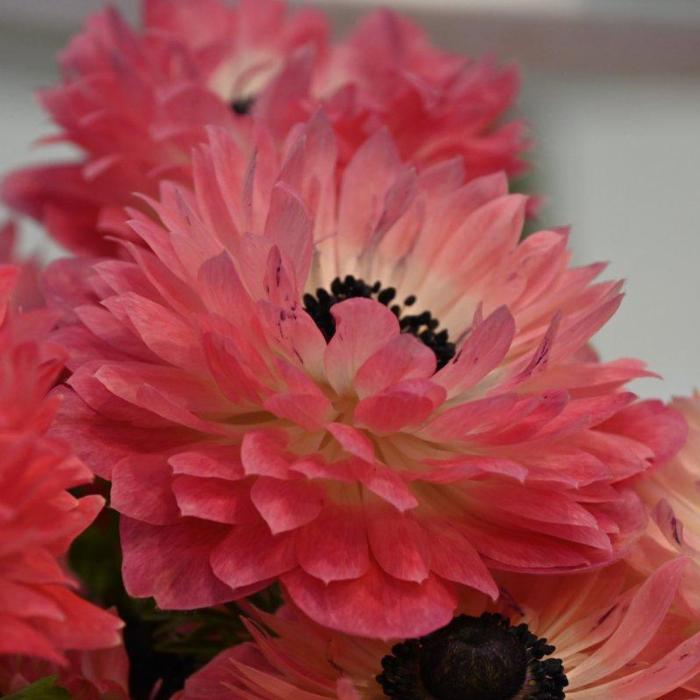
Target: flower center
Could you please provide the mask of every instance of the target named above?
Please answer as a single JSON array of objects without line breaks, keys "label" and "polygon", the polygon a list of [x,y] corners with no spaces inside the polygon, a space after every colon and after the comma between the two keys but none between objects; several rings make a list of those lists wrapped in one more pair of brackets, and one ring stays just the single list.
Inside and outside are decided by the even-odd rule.
[{"label": "flower center", "polygon": [[249,114],[255,102],[255,98],[251,96],[248,97],[235,99],[230,103],[230,107],[236,115],[245,115]]},{"label": "flower center", "polygon": [[393,287],[383,288],[379,280],[370,286],[363,280],[348,274],[342,281],[338,276],[332,281],[329,292],[322,288],[317,289],[315,295],[307,293],[303,298],[305,309],[329,342],[335,332],[335,322],[330,309],[336,304],[351,298],[359,297],[373,299],[390,308],[398,319],[401,332],[413,334],[436,354],[438,370],[455,356],[455,344],[449,341],[447,330],[438,330],[439,322],[428,310],[417,314],[406,313],[406,308],[415,305],[416,297],[412,295],[405,298],[403,304],[395,303],[396,291]]},{"label": "flower center", "polygon": [[498,614],[484,613],[479,618],[463,615],[454,619],[447,626],[420,639],[408,640],[393,646],[392,653],[382,659],[383,672],[376,678],[387,697],[404,700],[561,700],[566,697],[563,689],[569,684],[560,659],[542,659],[554,652],[554,647],[531,633],[526,624],[511,626],[509,620]]}]

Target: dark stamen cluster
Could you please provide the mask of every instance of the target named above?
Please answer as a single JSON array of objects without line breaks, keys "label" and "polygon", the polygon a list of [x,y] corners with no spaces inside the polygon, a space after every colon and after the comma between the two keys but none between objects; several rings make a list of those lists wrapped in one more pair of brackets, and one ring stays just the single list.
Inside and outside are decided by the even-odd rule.
[{"label": "dark stamen cluster", "polygon": [[395,303],[396,291],[393,287],[383,288],[378,281],[371,285],[349,274],[343,279],[336,277],[330,285],[330,292],[322,288],[316,289],[316,295],[305,294],[303,300],[307,311],[328,341],[332,338],[335,332],[335,322],[331,312],[332,306],[348,299],[359,297],[373,299],[388,307],[398,319],[401,332],[413,334],[435,353],[438,369],[444,366],[455,354],[455,344],[449,341],[447,330],[438,330],[439,322],[428,310],[417,314],[407,314],[404,307],[411,307],[416,303],[416,297],[412,295],[405,298],[403,304]]},{"label": "dark stamen cluster", "polygon": [[507,618],[495,613],[484,613],[479,618],[463,615],[454,619],[445,627],[420,639],[408,640],[394,646],[391,653],[382,659],[383,672],[376,678],[387,697],[402,700],[512,700],[516,698],[531,700],[561,700],[565,697],[564,688],[569,684],[560,659],[544,658],[554,652],[554,647],[530,632],[526,624],[512,626]]},{"label": "dark stamen cluster", "polygon": [[255,101],[255,97],[249,96],[251,97],[241,98],[234,100],[230,103],[231,108],[235,114],[240,115],[246,115],[250,113]]}]

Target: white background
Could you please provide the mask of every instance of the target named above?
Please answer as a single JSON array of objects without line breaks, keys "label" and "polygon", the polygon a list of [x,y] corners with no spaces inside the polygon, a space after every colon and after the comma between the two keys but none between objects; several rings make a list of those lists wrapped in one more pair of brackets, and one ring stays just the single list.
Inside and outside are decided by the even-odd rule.
[{"label": "white background", "polygon": [[[520,109],[530,122],[535,144],[533,156],[535,185],[547,198],[541,219],[542,225],[572,224],[572,243],[577,261],[610,260],[609,276],[627,278],[627,297],[619,313],[597,337],[596,345],[605,358],[637,355],[665,377],[661,382],[646,380],[635,387],[643,396],[683,394],[700,385],[700,58],[700,2],[627,0],[402,0],[383,4],[408,9],[428,26],[437,44],[471,53],[493,52],[521,63],[524,81]],[[0,0],[0,170],[60,154],[60,150],[30,149],[30,142],[52,129],[33,101],[32,90],[55,80],[54,54],[85,13],[105,5],[99,0]],[[349,25],[365,3],[331,0],[325,2],[338,30]],[[42,245],[49,254],[56,250],[39,241],[39,232],[31,226],[31,245]],[[136,0],[115,2],[135,18]]]}]

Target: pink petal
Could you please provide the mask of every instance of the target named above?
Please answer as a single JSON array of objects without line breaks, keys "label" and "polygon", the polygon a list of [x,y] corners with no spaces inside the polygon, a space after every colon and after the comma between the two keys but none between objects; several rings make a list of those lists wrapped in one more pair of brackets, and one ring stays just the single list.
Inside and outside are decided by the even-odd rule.
[{"label": "pink petal", "polygon": [[293,480],[282,480],[264,477],[258,477],[250,490],[251,499],[273,534],[294,530],[314,520],[322,510],[325,500],[323,487],[303,479]]},{"label": "pink petal", "polygon": [[338,581],[325,584],[298,569],[284,576],[283,583],[293,602],[306,614],[319,624],[345,633],[383,639],[391,639],[421,636],[445,625],[450,621],[458,600],[452,590],[432,576],[420,584],[396,580],[384,573],[377,566],[373,566],[363,577],[349,581]]},{"label": "pink petal", "polygon": [[503,360],[512,342],[515,332],[515,322],[509,310],[502,306],[472,330],[465,340],[458,348],[455,357],[435,375],[435,380],[446,388],[449,396],[454,396],[474,385],[483,378]]},{"label": "pink petal", "polygon": [[590,527],[596,527],[596,520],[588,511],[573,500],[575,493],[570,496],[553,491],[542,490],[531,486],[520,487],[506,484],[491,484],[484,482],[479,484],[477,492],[481,501],[485,503],[492,503],[495,508],[536,521]]},{"label": "pink petal", "polygon": [[[22,581],[15,582],[10,579],[6,578],[0,582],[0,610],[10,610],[21,611],[21,616],[25,618],[37,618],[52,619],[65,622],[65,617],[61,607],[54,602],[51,597],[45,594],[43,588],[25,585],[26,578],[22,575]],[[3,571],[5,577],[8,573]]]},{"label": "pink petal", "polygon": [[340,444],[345,451],[368,463],[372,463],[376,461],[374,446],[368,437],[361,431],[349,425],[342,423],[329,423],[327,429]]},{"label": "pink petal", "polygon": [[311,264],[313,243],[312,232],[313,223],[302,201],[294,191],[283,183],[277,183],[272,191],[267,220],[265,226],[265,235],[280,249],[285,260],[294,265],[294,274],[296,283],[300,289],[304,287]]},{"label": "pink petal", "polygon": [[391,468],[378,463],[371,464],[360,460],[355,460],[352,464],[353,473],[358,480],[370,491],[392,505],[401,512],[417,507],[419,503],[406,480],[399,475]]},{"label": "pink petal", "polygon": [[248,431],[244,436],[241,451],[241,460],[246,474],[251,475],[266,476],[285,479],[287,476],[291,459],[285,451],[286,439],[283,433],[270,430]]},{"label": "pink petal", "polygon": [[195,476],[181,475],[173,477],[172,490],[180,512],[184,516],[189,516],[220,523],[241,524],[256,522],[258,517],[250,497],[250,483],[234,482],[210,477],[200,478]]},{"label": "pink petal", "polygon": [[462,526],[463,531],[474,545],[490,569],[508,570],[525,572],[532,571],[542,573],[546,571],[575,570],[589,567],[591,563],[590,558],[584,553],[583,548],[562,542],[554,538],[532,532],[510,531],[503,528],[488,528],[483,524],[479,527]]},{"label": "pink petal", "polygon": [[60,648],[81,650],[102,649],[117,646],[121,641],[120,629],[124,626],[122,621],[115,615],[94,605],[62,586],[46,586],[45,590],[62,609],[64,613],[64,619],[59,621],[50,619],[42,620],[43,631],[49,635]]},{"label": "pink petal", "polygon": [[300,565],[307,573],[325,582],[359,578],[367,572],[369,565],[369,550],[363,512],[358,508],[328,505],[318,517],[300,530],[297,535],[297,557]]},{"label": "pink petal", "polygon": [[364,425],[377,434],[388,434],[410,426],[420,425],[430,416],[433,411],[445,398],[445,389],[427,380],[414,379],[402,382],[378,394],[364,398],[356,406],[354,412],[355,424]]},{"label": "pink petal", "polygon": [[[700,632],[681,643],[658,661],[639,671],[599,685],[589,690],[584,689],[571,694],[575,700],[597,700],[597,698],[634,698],[634,700],[655,700],[662,697],[666,699],[666,694],[685,686],[700,672]],[[688,698],[688,700],[697,700],[698,695],[680,695],[679,698]],[[699,692],[696,685],[692,692]]]},{"label": "pink petal", "polygon": [[113,465],[136,452],[143,454],[189,442],[193,438],[190,433],[177,430],[155,430],[146,426],[138,427],[120,423],[104,418],[90,408],[75,392],[63,387],[58,387],[54,393],[61,397],[60,410],[51,432],[53,436],[75,446],[77,453],[95,473],[104,478],[109,478]]},{"label": "pink petal", "polygon": [[264,408],[280,418],[289,420],[309,431],[315,431],[321,429],[327,421],[332,419],[335,413],[331,404],[327,397],[307,394],[275,394],[264,401]]},{"label": "pink petal", "polygon": [[362,298],[353,298],[334,305],[331,312],[335,320],[336,330],[327,347],[325,355],[325,364],[327,379],[338,394],[345,394],[351,390],[356,372],[367,359],[399,333],[398,319],[388,308],[375,301]]},{"label": "pink petal", "polygon": [[385,196],[396,180],[403,167],[394,143],[386,129],[380,129],[357,150],[344,172],[341,183],[338,213],[337,236],[340,257],[356,257],[365,247],[378,222],[384,211]]},{"label": "pink petal", "polygon": [[[433,268],[449,276],[457,275],[461,279],[478,279],[482,270],[497,266],[514,247],[521,235],[527,201],[523,195],[508,194],[486,202],[474,211],[440,249],[432,262]],[[469,255],[462,255],[464,250],[469,250]]]},{"label": "pink petal", "polygon": [[240,446],[208,446],[198,445],[196,450],[181,452],[172,456],[168,460],[174,474],[180,474],[203,478],[210,477],[231,480],[237,480],[245,477],[240,458]]},{"label": "pink petal", "polygon": [[434,374],[436,365],[435,355],[426,345],[410,334],[402,333],[392,339],[365,361],[359,369],[355,378],[355,387],[360,398],[378,393],[390,386],[403,380],[428,378]]},{"label": "pink petal", "polygon": [[211,554],[211,567],[218,578],[232,588],[239,588],[261,585],[296,567],[295,538],[288,533],[273,535],[266,524],[234,527],[223,540],[214,547]]},{"label": "pink petal", "polygon": [[687,435],[687,425],[682,415],[672,408],[664,405],[661,401],[643,401],[621,411],[598,428],[615,435],[623,435],[650,447],[654,453],[653,465],[662,465],[672,458],[685,443]]},{"label": "pink petal", "polygon": [[579,687],[588,685],[617,671],[638,655],[655,635],[664,619],[673,601],[680,582],[681,574],[688,560],[680,558],[669,562],[658,570],[642,584],[634,596],[626,613],[617,629],[596,652],[580,663],[568,676],[571,683]]},{"label": "pink petal", "polygon": [[467,440],[470,433],[479,428],[483,429],[505,415],[517,403],[517,396],[513,394],[506,394],[468,402],[443,411],[429,422],[421,431],[421,435],[438,442],[457,439]]},{"label": "pink petal", "polygon": [[464,456],[453,460],[439,461],[428,461],[427,464],[431,467],[429,471],[414,475],[416,480],[425,481],[437,484],[447,484],[465,479],[474,479],[490,475],[500,475],[523,483],[530,472],[527,467],[515,461],[502,458],[494,458],[475,456]]},{"label": "pink petal", "polygon": [[103,302],[106,307],[119,318],[124,314],[129,320],[138,334],[150,350],[167,362],[179,367],[199,367],[203,364],[198,337],[192,328],[185,324],[182,319],[166,308],[134,293],[129,292],[118,297],[112,297]]},{"label": "pink petal", "polygon": [[112,472],[111,504],[113,508],[130,517],[154,525],[163,525],[175,523],[179,518],[179,511],[171,489],[172,475],[171,469],[164,457],[156,456],[139,455],[125,458],[115,465]]},{"label": "pink petal", "polygon": [[386,573],[397,579],[421,583],[429,577],[431,553],[429,541],[422,524],[409,514],[400,514],[385,507],[369,506],[367,513],[367,530],[372,553],[377,562]]},{"label": "pink petal", "polygon": [[23,654],[27,656],[39,657],[61,665],[66,664],[66,658],[57,651],[55,645],[48,639],[46,635],[29,624],[13,615],[11,616],[0,612],[0,628],[4,631],[0,638],[0,655],[10,655]]},{"label": "pink petal", "polygon": [[187,610],[220,604],[234,599],[237,592],[224,584],[213,574],[209,560],[211,551],[224,539],[230,528],[226,526],[188,519],[176,525],[164,526],[154,526],[126,517],[121,517],[121,539],[123,554],[123,565],[122,572],[125,586],[130,595],[137,597],[153,596],[162,609],[182,609]]},{"label": "pink petal", "polygon": [[545,430],[565,409],[570,398],[566,391],[553,391],[536,397],[527,397],[518,403],[502,421],[502,425],[498,426],[492,430],[473,436],[474,440],[482,444],[495,445],[506,445],[515,444],[539,437],[540,432]]},{"label": "pink petal", "polygon": [[430,553],[430,567],[433,572],[444,579],[478,590],[496,600],[499,594],[498,587],[475,548],[458,528],[445,521],[426,519],[423,525],[429,539]]},{"label": "pink petal", "polygon": [[508,181],[503,172],[477,178],[458,188],[451,190],[445,198],[443,204],[441,200],[434,200],[442,204],[440,211],[435,214],[435,219],[440,225],[421,236],[415,251],[416,259],[434,259],[438,252],[444,248],[471,214],[488,202],[506,195],[508,191]]},{"label": "pink petal", "polygon": [[254,313],[254,305],[249,295],[241,282],[239,275],[228,251],[222,251],[220,254],[204,262],[197,273],[202,300],[208,310],[223,317],[232,319],[232,314],[236,314],[238,318],[249,319]]}]

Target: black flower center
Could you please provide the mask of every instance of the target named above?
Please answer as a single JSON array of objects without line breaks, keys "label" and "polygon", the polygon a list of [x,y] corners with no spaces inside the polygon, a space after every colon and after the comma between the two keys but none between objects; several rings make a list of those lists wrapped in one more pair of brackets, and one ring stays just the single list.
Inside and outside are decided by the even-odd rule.
[{"label": "black flower center", "polygon": [[306,293],[303,298],[305,308],[328,341],[332,338],[335,332],[335,322],[331,312],[332,306],[347,299],[359,297],[373,299],[388,307],[398,318],[401,332],[411,333],[433,351],[436,356],[438,369],[444,366],[455,354],[455,344],[449,341],[447,330],[437,330],[440,324],[427,310],[415,315],[406,312],[406,308],[415,305],[416,297],[412,295],[405,298],[402,304],[395,302],[396,290],[392,287],[383,288],[379,281],[371,285],[349,274],[342,280],[337,276],[330,285],[330,292],[320,288],[316,290],[316,295]]},{"label": "black flower center", "polygon": [[406,641],[393,646],[392,653],[382,659],[383,672],[376,678],[388,698],[404,700],[561,700],[565,697],[564,689],[568,684],[560,659],[542,659],[554,652],[554,647],[531,633],[526,624],[511,626],[509,620],[498,614],[484,613],[479,618],[463,615],[456,618],[444,628],[422,638]]},{"label": "black flower center", "polygon": [[246,115],[250,113],[256,99],[252,96],[247,97],[235,99],[229,104],[234,113],[238,115]]}]

